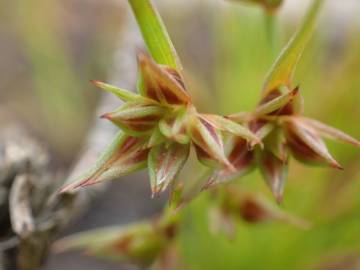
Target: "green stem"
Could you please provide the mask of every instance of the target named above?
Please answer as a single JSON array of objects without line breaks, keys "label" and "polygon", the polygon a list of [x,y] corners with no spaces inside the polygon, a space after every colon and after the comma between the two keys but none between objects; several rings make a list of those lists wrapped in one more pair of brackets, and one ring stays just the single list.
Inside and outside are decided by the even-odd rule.
[{"label": "green stem", "polygon": [[175,49],[160,15],[151,0],[128,0],[136,19],[146,45],[151,55],[157,63],[167,65],[176,69],[181,70],[182,68],[180,61],[178,57]]},{"label": "green stem", "polygon": [[275,14],[266,10],[265,11],[264,17],[265,21],[265,26],[267,39],[270,49],[272,56],[276,55],[275,54]]}]

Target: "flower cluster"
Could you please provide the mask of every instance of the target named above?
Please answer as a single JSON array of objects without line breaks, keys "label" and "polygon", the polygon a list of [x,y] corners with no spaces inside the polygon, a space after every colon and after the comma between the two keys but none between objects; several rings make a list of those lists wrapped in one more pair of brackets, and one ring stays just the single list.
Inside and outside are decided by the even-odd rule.
[{"label": "flower cluster", "polygon": [[297,87],[291,90],[284,86],[263,93],[261,101],[254,111],[250,113],[241,113],[228,116],[228,118],[249,127],[263,143],[263,148],[249,149],[243,139],[238,137],[233,138],[233,142],[229,149],[228,159],[236,169],[236,171],[230,171],[226,169],[215,171],[206,184],[207,187],[226,181],[233,179],[249,171],[256,165],[259,167],[265,180],[278,202],[282,200],[284,185],[286,179],[289,156],[291,155],[298,160],[307,164],[324,165],[328,165],[337,169],[342,169],[342,167],[332,156],[329,152],[322,138],[324,137],[339,140],[360,147],[360,142],[348,135],[334,128],[324,124],[316,120],[308,118],[302,116],[303,104],[303,100]]},{"label": "flower cluster", "polygon": [[[161,65],[143,52],[138,54],[139,73],[138,94],[98,81],[93,81],[96,86],[117,96],[125,102],[119,109],[101,116],[116,125],[122,130],[97,163],[89,172],[64,187],[62,192],[116,178],[143,168],[148,167],[153,196],[160,194],[174,181],[188,159],[191,147],[195,149],[199,161],[211,169],[201,189],[205,189],[231,180],[243,175],[257,166],[278,202],[282,200],[289,159],[291,155],[302,162],[314,164],[329,165],[334,168],[341,169],[341,165],[332,157],[323,141],[323,137],[339,140],[360,147],[359,141],[340,131],[317,121],[302,116],[303,102],[299,89],[292,86],[292,77],[297,63],[311,35],[322,0],[316,0],[311,7],[302,26],[282,52],[271,69],[264,86],[260,101],[251,113],[239,113],[227,116],[199,113],[192,102],[180,70],[172,65]],[[170,63],[175,62],[171,43],[164,29],[162,36],[168,45],[172,61],[164,61]],[[277,7],[282,1],[274,0],[257,1],[266,6]],[[172,194],[182,193],[183,183],[173,184]],[[149,16],[158,16],[150,6],[140,6],[149,12]],[[161,23],[155,24],[154,29],[162,28]],[[153,56],[157,50],[149,49]],[[179,198],[178,204],[187,200]],[[154,44],[145,38],[150,46]],[[141,30],[147,31],[148,27]]]},{"label": "flower cluster", "polygon": [[76,188],[93,184],[103,181],[117,178],[122,175],[147,166],[149,170],[150,179],[153,196],[163,192],[175,178],[184,165],[188,158],[191,145],[194,147],[199,161],[210,168],[221,168],[230,171],[237,171],[224,153],[223,138],[227,133],[239,137],[250,147],[261,142],[251,131],[240,124],[222,116],[198,113],[192,102],[181,75],[176,69],[159,65],[144,53],[139,53],[138,58],[139,68],[141,76],[138,94],[115,87],[98,81],[93,82],[97,86],[116,95],[125,102],[121,107],[112,112],[104,114],[101,118],[106,118],[119,127],[122,131],[96,167],[86,176],[63,188],[62,191],[72,190]]}]

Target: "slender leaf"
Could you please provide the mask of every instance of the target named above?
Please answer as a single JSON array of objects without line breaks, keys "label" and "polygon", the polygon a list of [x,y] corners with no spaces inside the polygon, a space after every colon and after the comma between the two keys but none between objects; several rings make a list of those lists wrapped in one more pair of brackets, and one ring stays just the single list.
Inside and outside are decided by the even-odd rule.
[{"label": "slender leaf", "polygon": [[163,22],[155,6],[151,0],[128,0],[136,19],[141,31],[142,35],[150,53],[155,60],[159,64],[163,64],[171,67],[180,70],[182,69],[181,64],[171,40]]},{"label": "slender leaf", "polygon": [[283,50],[271,68],[269,73],[267,76],[263,89],[262,96],[266,96],[272,91],[277,89],[282,85],[286,86],[290,88],[295,69],[298,62],[306,46],[312,35],[316,21],[317,16],[320,10],[322,4],[325,0],[314,0],[314,1],[307,14],[305,17],[304,21],[299,30],[297,31]]},{"label": "slender leaf", "polygon": [[108,92],[113,94],[118,97],[122,100],[124,101],[141,102],[152,102],[151,100],[127,90],[122,89],[117,87],[103,82],[92,80],[91,82],[96,86]]}]

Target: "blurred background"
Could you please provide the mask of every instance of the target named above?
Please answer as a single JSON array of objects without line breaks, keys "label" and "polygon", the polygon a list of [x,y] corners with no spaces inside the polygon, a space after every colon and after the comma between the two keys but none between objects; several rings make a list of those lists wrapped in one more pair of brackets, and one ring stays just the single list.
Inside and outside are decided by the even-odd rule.
[{"label": "blurred background", "polygon": [[[0,128],[10,122],[19,121],[50,150],[55,168],[68,169],[77,157],[95,115],[95,109],[99,99],[99,92],[89,83],[90,79],[106,80],[112,72],[116,48],[122,42],[123,22],[129,11],[123,0],[60,0],[0,0]],[[186,209],[186,222],[178,241],[183,269],[314,269],[325,270],[360,269],[360,151],[349,146],[329,142],[329,148],[346,170],[336,171],[326,168],[306,167],[292,160],[286,189],[283,208],[313,222],[313,228],[305,231],[277,223],[251,225],[244,223],[238,224],[236,237],[230,241],[222,235],[211,235],[207,222],[208,195],[203,194]],[[276,25],[270,38],[263,11],[260,7],[219,0],[156,0],[174,43],[185,66],[187,81],[194,100],[202,111],[225,114],[252,109],[257,102],[265,75],[281,48],[295,31],[310,1],[286,0],[276,19]],[[296,73],[296,81],[305,99],[305,115],[313,117],[360,138],[360,2],[356,0],[327,0],[314,36],[304,54]],[[147,173],[140,173],[114,183],[105,196],[96,200],[88,213],[68,230],[66,234],[102,226],[127,223],[155,215],[162,209],[164,199],[151,199]],[[138,269],[134,266],[113,264],[90,258],[78,253],[52,255],[45,269]],[[258,190],[271,197],[257,170],[236,182],[248,189]]]}]

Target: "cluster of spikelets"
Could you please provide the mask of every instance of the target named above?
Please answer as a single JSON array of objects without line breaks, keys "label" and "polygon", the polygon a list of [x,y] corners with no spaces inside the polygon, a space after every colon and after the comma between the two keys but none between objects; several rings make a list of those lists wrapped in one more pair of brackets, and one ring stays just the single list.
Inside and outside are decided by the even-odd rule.
[{"label": "cluster of spikelets", "polygon": [[[102,116],[116,125],[122,130],[90,171],[63,187],[61,191],[65,192],[104,181],[115,179],[140,169],[148,168],[153,196],[158,195],[172,185],[172,191],[181,192],[178,181],[174,181],[188,159],[191,147],[195,150],[198,160],[209,168],[210,173],[202,184],[204,189],[235,179],[257,167],[279,203],[282,199],[290,155],[306,164],[328,165],[337,169],[342,169],[341,165],[332,157],[323,141],[323,137],[339,140],[360,147],[359,141],[340,131],[315,120],[302,116],[303,103],[298,87],[292,87],[292,78],[296,64],[309,38],[321,1],[316,1],[308,14],[304,24],[289,43],[271,69],[263,88],[260,101],[252,112],[240,113],[224,116],[199,113],[193,104],[180,69],[159,64],[145,53],[139,53],[138,58],[139,71],[138,94],[98,81],[92,81],[96,86],[119,97],[124,103],[121,107]],[[282,1],[259,1],[266,6],[272,4],[275,9]]]},{"label": "cluster of spikelets", "polygon": [[139,93],[130,92],[95,80],[95,85],[117,96],[126,103],[119,108],[102,116],[118,126],[122,131],[98,164],[89,174],[71,184],[64,187],[62,191],[70,190],[108,180],[114,179],[148,166],[153,196],[163,192],[174,180],[187,161],[191,146],[195,149],[199,161],[214,171],[206,182],[204,188],[234,179],[248,172],[255,167],[259,167],[267,183],[278,201],[282,198],[287,167],[290,154],[302,162],[316,164],[326,164],[338,169],[342,168],[329,152],[321,137],[326,137],[341,140],[360,147],[360,142],[340,131],[314,120],[301,116],[302,104],[299,88],[291,89],[285,86],[264,91],[260,102],[253,112],[223,116],[199,113],[192,102],[180,72],[173,68],[159,65],[143,52],[138,57],[141,82],[138,87]]},{"label": "cluster of spikelets", "polygon": [[153,195],[161,193],[175,178],[184,165],[188,158],[191,145],[195,149],[199,161],[207,166],[235,173],[237,169],[225,154],[223,138],[227,133],[245,141],[249,149],[260,143],[260,139],[247,128],[225,117],[199,113],[193,105],[182,76],[177,70],[156,64],[147,54],[139,53],[138,58],[139,68],[141,75],[141,81],[138,94],[115,87],[98,81],[93,81],[97,86],[116,95],[125,102],[119,109],[101,116],[110,120],[123,131],[111,147],[112,151],[106,155],[100,165],[86,178],[65,187],[63,191],[115,178],[147,166],[149,170]]}]

